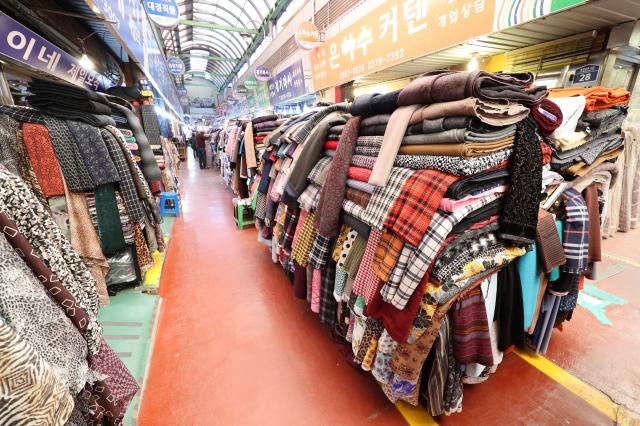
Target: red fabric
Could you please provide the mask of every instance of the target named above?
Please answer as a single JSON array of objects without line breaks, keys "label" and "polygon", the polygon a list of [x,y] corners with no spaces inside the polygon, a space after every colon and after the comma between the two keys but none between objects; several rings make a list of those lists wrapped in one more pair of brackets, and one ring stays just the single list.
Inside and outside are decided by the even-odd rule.
[{"label": "red fabric", "polygon": [[416,170],[406,181],[400,194],[394,203],[386,218],[384,227],[390,230],[415,247],[417,246],[428,228],[433,216],[446,192],[449,186],[456,181],[459,177],[434,170]]},{"label": "red fabric", "polygon": [[550,146],[546,142],[542,141],[540,143],[542,152],[543,160],[543,165],[550,164],[552,155],[552,150]]},{"label": "red fabric", "polygon": [[365,168],[354,166],[350,166],[347,173],[347,178],[352,179],[363,182],[368,182],[370,176],[373,170]]},{"label": "red fabric", "polygon": [[160,194],[162,191],[162,181],[160,180],[155,181],[149,182],[149,186],[152,193],[158,195],[156,194]]},{"label": "red fabric", "polygon": [[325,141],[324,146],[324,150],[336,150],[338,146],[338,141],[328,140],[330,141]]},{"label": "red fabric", "polygon": [[62,175],[52,145],[47,128],[43,125],[24,122],[22,126],[23,138],[28,154],[30,162],[43,193],[46,198],[65,195]]},{"label": "red fabric", "polygon": [[560,107],[555,103],[548,99],[543,99],[541,103],[535,106],[530,109],[531,115],[538,126],[538,131],[540,135],[547,137],[551,135],[563,122],[563,116]]}]

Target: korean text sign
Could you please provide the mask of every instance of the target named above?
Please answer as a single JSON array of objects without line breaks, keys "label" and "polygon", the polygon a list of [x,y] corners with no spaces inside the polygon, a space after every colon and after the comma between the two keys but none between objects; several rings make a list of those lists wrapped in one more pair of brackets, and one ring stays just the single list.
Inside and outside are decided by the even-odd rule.
[{"label": "korean text sign", "polygon": [[104,84],[107,80],[94,71],[83,68],[75,58],[6,15],[0,12],[0,53],[8,57],[25,64],[35,69],[42,71],[59,78],[85,87],[94,91],[102,91],[106,88]]},{"label": "korean text sign", "polygon": [[459,43],[474,37],[492,32],[495,0],[390,0],[383,3],[316,49],[311,54],[314,83],[314,88],[318,90],[350,81],[359,76],[384,69],[392,66]]},{"label": "korean text sign", "polygon": [[275,105],[280,104],[289,100],[302,96],[306,93],[304,81],[304,72],[302,60],[300,60],[289,66],[280,72],[273,78],[269,79],[268,85],[269,91],[269,96],[272,104]]}]

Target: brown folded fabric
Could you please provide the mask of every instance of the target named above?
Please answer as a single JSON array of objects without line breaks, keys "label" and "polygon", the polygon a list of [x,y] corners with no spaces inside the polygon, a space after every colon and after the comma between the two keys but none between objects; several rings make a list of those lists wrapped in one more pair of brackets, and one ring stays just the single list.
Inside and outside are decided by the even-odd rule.
[{"label": "brown folded fabric", "polygon": [[368,204],[371,197],[371,194],[352,188],[346,187],[345,198],[365,208],[366,208]]},{"label": "brown folded fabric", "polygon": [[476,117],[485,123],[496,126],[504,126],[514,124],[525,118],[529,113],[529,108],[517,103],[503,104],[483,101],[476,98],[467,98],[461,100],[436,103],[424,106],[414,112],[409,121],[409,125],[417,124],[429,119],[458,116]]},{"label": "brown folded fabric", "polygon": [[601,245],[601,239],[600,216],[598,194],[596,185],[593,184],[586,188],[583,194],[587,208],[589,220],[589,244],[588,261],[590,266],[595,262],[599,262],[602,260]]},{"label": "brown folded fabric", "polygon": [[423,155],[446,156],[469,157],[476,157],[500,151],[513,145],[515,138],[511,136],[500,140],[492,142],[487,142],[452,144],[438,144],[416,145],[409,145],[401,146],[398,153],[408,155]]},{"label": "brown folded fabric", "polygon": [[599,157],[590,165],[588,165],[584,162],[580,162],[576,163],[564,171],[564,173],[574,176],[585,176],[599,165],[606,161],[614,159],[618,157],[624,151],[624,146],[621,146],[615,149],[604,153]]},{"label": "brown folded fabric", "polygon": [[542,268],[545,273],[549,273],[555,268],[564,265],[566,261],[564,250],[558,232],[553,215],[545,210],[540,209],[538,213],[538,221],[536,231],[536,243]]}]

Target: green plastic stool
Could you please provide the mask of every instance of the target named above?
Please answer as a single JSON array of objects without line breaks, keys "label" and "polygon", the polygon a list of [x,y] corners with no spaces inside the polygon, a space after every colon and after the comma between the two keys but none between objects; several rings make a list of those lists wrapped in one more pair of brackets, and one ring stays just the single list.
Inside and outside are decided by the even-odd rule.
[{"label": "green plastic stool", "polygon": [[[248,199],[241,199],[234,203],[234,215],[236,224],[239,230],[243,230],[245,225],[251,225],[255,223],[255,219],[254,216],[257,202],[258,194],[257,189],[251,197],[251,203],[247,204]],[[250,218],[245,218],[245,213],[250,213]]]}]

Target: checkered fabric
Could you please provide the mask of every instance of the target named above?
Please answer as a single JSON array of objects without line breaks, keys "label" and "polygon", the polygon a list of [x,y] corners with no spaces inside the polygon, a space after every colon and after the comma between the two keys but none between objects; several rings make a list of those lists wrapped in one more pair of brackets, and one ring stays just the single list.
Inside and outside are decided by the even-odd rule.
[{"label": "checkered fabric", "polygon": [[308,211],[315,211],[319,203],[321,190],[321,186],[312,183],[307,187],[303,193],[299,196],[298,201],[301,207],[302,208]]},{"label": "checkered fabric", "polygon": [[35,124],[47,125],[46,124],[44,117],[42,113],[36,109],[18,106],[6,105],[0,105],[0,113],[11,117],[19,121],[23,122],[27,122]]},{"label": "checkered fabric", "polygon": [[309,255],[311,251],[317,234],[317,230],[314,226],[315,216],[315,212],[309,212],[304,219],[297,239],[294,237],[293,247],[291,255],[291,259],[296,261],[301,266],[306,268],[309,263]]},{"label": "checkered fabric", "polygon": [[295,133],[290,136],[290,140],[291,139],[299,144],[303,144],[306,139],[307,139],[314,128],[327,116],[331,113],[335,111],[347,111],[347,107],[345,103],[338,103],[327,107],[320,111],[316,113],[303,125]]},{"label": "checkered fabric", "polygon": [[287,208],[283,229],[282,236],[282,243],[281,245],[284,250],[288,252],[291,250],[294,236],[298,221],[299,215],[299,210],[295,209]]},{"label": "checkered fabric", "polygon": [[64,121],[47,115],[44,120],[49,131],[51,141],[68,188],[73,192],[82,192],[92,190],[94,186],[86,166],[80,154],[69,130]]},{"label": "checkered fabric", "polygon": [[367,147],[375,147],[380,148],[384,139],[384,136],[359,136],[357,140],[356,146]]},{"label": "checkered fabric", "polygon": [[346,188],[345,193],[345,198],[359,205],[365,209],[371,197],[371,194],[351,188]]},{"label": "checkered fabric", "polygon": [[334,286],[336,278],[336,262],[330,261],[327,265],[327,267],[322,270],[322,276],[320,300],[319,313],[319,318],[322,323],[332,326],[337,322],[337,315],[338,305],[333,295]]},{"label": "checkered fabric", "polygon": [[386,218],[384,227],[392,231],[412,245],[417,246],[430,224],[433,216],[449,186],[459,178],[455,176],[434,170],[417,170],[408,179]]},{"label": "checkered fabric", "polygon": [[[408,266],[409,261],[415,249],[414,247],[408,244],[404,244],[399,257],[390,275],[381,292],[385,301],[391,303],[398,290],[402,278]],[[385,293],[389,295],[386,299],[384,295]]]},{"label": "checkered fabric", "polygon": [[99,131],[120,179],[117,184],[130,220],[137,223],[145,217],[145,211],[139,197],[134,183],[131,174],[128,164],[121,149],[113,135],[107,130],[103,128]]},{"label": "checkered fabric", "polygon": [[357,219],[361,221],[363,221],[363,216],[365,212],[365,209],[361,206],[357,204],[352,201],[344,199],[343,203],[343,207],[344,211]]},{"label": "checkered fabric", "polygon": [[565,202],[566,220],[563,232],[563,246],[567,262],[563,267],[563,271],[568,273],[577,274],[583,273],[588,268],[589,236],[589,224],[588,211],[583,197],[577,190],[570,188],[563,193]]},{"label": "checkered fabric", "polygon": [[386,186],[380,187],[376,187],[367,207],[362,217],[362,221],[374,228],[383,229],[385,219],[391,207],[401,191],[405,182],[413,172],[413,170],[402,168],[393,168],[391,172],[390,178]]},{"label": "checkered fabric", "polygon": [[392,304],[399,309],[404,309],[411,296],[424,277],[443,245],[447,237],[455,225],[472,212],[505,195],[504,194],[493,194],[450,214],[446,214],[436,211],[429,227],[414,251],[410,256],[407,267],[396,292],[391,300]]},{"label": "checkered fabric", "polygon": [[326,172],[332,161],[332,157],[323,157],[318,161],[309,174],[307,178],[309,182],[322,186],[324,182],[321,176],[326,174]]},{"label": "checkered fabric", "polygon": [[316,269],[323,269],[329,260],[331,253],[331,243],[332,239],[328,237],[325,237],[319,234],[317,234],[312,247],[309,257],[309,263],[312,267]]},{"label": "checkered fabric", "polygon": [[357,146],[356,145],[354,152],[355,155],[366,156],[377,158],[380,152],[380,148],[379,147]]},{"label": "checkered fabric", "polygon": [[373,261],[379,241],[382,235],[382,231],[376,229],[372,229],[369,238],[358,272],[354,281],[353,288],[356,294],[362,296],[368,305],[373,300],[379,280],[373,268]]},{"label": "checkered fabric", "polygon": [[377,159],[376,157],[365,156],[361,155],[354,155],[351,159],[351,165],[354,166],[361,167],[369,169],[373,169],[374,166]]},{"label": "checkered fabric", "polygon": [[381,238],[379,243],[376,249],[373,264],[373,268],[377,275],[383,282],[387,282],[403,249],[404,243],[399,237],[386,229],[384,234]]}]

